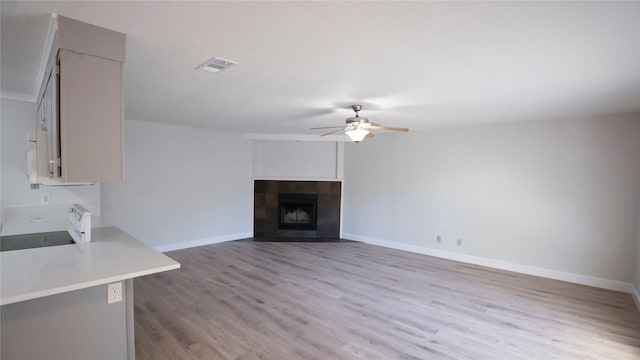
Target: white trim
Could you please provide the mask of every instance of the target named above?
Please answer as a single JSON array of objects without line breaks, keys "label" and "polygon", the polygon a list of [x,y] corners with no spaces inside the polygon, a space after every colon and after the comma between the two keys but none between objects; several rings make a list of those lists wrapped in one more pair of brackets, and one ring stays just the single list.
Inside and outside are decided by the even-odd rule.
[{"label": "white trim", "polygon": [[632,293],[632,284],[619,281],[560,271],[532,266],[524,265],[498,260],[474,256],[446,251],[415,245],[379,239],[347,233],[343,233],[343,238],[362,242],[374,245],[406,251],[452,260],[494,268],[547,278],[623,292]]},{"label": "white trim", "polygon": [[242,239],[250,238],[254,237],[252,232],[244,232],[242,233],[230,234],[224,235],[205,238],[196,239],[187,241],[171,243],[153,246],[154,249],[160,252],[165,252],[189,248],[213,244]]},{"label": "white trim", "polygon": [[57,33],[57,14],[53,13],[52,12],[49,24],[48,30],[43,49],[41,56],[41,59],[36,80],[34,87],[36,93],[34,96],[35,99],[39,99],[42,95],[42,91],[44,91],[44,78],[48,68],[49,62],[53,49],[54,45],[54,41]]},{"label": "white trim", "polygon": [[32,103],[36,103],[36,95],[24,93],[5,91],[4,90],[0,92],[0,98],[8,100],[11,100]]},{"label": "white trim", "polygon": [[125,295],[126,309],[125,313],[126,325],[127,353],[127,359],[135,360],[135,323],[134,306],[133,283],[133,279],[126,279],[125,282]]},{"label": "white trim", "polygon": [[640,294],[633,284],[631,286],[631,294],[634,301],[639,311],[640,311]]},{"label": "white trim", "polygon": [[351,142],[351,140],[348,136],[344,135],[331,135],[323,136],[308,134],[275,134],[253,133],[242,133],[242,139],[255,140],[282,141],[310,141],[347,142]]},{"label": "white trim", "polygon": [[336,178],[341,179],[345,178],[344,177],[344,142],[337,142],[336,145]]},{"label": "white trim", "polygon": [[343,182],[343,179],[337,178],[327,177],[329,178],[305,177],[280,177],[276,176],[272,177],[267,177],[263,176],[261,177],[254,177],[253,181],[259,180],[282,181],[320,181],[339,182]]},{"label": "white trim", "polygon": [[[344,142],[336,143],[337,147],[336,158],[336,177],[340,179],[344,179]],[[344,200],[345,196],[344,195],[345,190],[344,187],[344,181],[341,181],[340,204],[339,232],[339,238],[342,238],[343,232],[343,228]]]}]

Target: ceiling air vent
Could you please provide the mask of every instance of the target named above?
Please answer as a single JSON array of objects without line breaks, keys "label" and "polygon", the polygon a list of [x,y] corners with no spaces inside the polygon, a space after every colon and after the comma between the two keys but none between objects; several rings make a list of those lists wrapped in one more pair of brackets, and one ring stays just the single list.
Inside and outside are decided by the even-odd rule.
[{"label": "ceiling air vent", "polygon": [[217,57],[213,57],[213,58],[207,61],[203,64],[197,67],[198,70],[201,70],[216,73],[226,69],[232,66],[237,64],[237,62]]}]

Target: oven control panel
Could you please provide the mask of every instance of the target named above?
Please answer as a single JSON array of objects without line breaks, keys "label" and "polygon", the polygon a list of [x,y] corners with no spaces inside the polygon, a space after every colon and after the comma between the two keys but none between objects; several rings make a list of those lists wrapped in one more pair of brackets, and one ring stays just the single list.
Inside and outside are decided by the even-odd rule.
[{"label": "oven control panel", "polygon": [[85,243],[91,241],[91,213],[82,206],[77,204],[73,204],[69,209],[69,219],[70,225],[69,232],[76,242],[77,243]]}]

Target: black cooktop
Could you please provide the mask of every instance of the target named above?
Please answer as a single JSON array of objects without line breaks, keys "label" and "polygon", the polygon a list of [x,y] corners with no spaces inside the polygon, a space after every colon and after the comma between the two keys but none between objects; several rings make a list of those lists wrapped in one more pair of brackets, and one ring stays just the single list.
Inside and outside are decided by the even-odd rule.
[{"label": "black cooktop", "polygon": [[58,231],[54,232],[50,232],[14,235],[0,237],[0,251],[6,251],[27,249],[41,247],[55,246],[60,245],[73,244],[74,242],[70,234],[66,231]]}]

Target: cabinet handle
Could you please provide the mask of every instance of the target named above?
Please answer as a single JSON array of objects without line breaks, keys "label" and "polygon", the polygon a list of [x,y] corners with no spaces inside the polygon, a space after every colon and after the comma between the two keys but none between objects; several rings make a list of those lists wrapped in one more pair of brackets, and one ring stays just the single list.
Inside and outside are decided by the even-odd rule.
[{"label": "cabinet handle", "polygon": [[57,158],[59,159],[49,161],[49,173],[51,177],[54,177],[55,171],[54,171],[56,166],[57,167],[61,166],[60,163],[60,158]]}]

